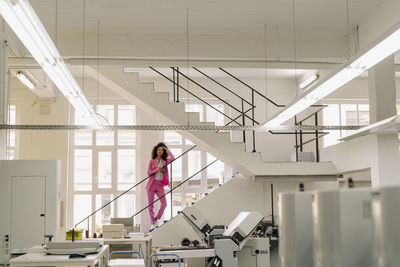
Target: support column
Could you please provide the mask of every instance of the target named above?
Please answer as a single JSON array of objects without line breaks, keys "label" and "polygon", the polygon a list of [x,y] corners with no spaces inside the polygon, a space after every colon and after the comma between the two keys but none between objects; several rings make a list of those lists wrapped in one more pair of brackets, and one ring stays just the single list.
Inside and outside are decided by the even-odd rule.
[{"label": "support column", "polygon": [[[395,79],[394,56],[390,56],[370,70],[368,74],[369,86],[370,123],[377,122],[397,114],[396,107],[396,90]],[[381,186],[395,184],[400,184],[400,163],[398,139],[397,133],[376,134],[376,153],[374,163],[371,169],[371,178],[372,186]]]},{"label": "support column", "polygon": [[[4,40],[0,40],[0,98],[0,124],[7,124],[8,120],[8,111],[9,89],[9,82],[8,59],[8,49]],[[0,160],[6,159],[7,143],[7,130],[0,130]]]}]

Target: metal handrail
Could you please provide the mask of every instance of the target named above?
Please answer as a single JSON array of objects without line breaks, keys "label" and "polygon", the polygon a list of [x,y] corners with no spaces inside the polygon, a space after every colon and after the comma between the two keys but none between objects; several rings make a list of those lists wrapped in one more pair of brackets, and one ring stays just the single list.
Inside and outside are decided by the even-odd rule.
[{"label": "metal handrail", "polygon": [[[194,94],[179,84],[175,83],[177,86],[177,87],[182,89],[188,93],[193,96],[197,99],[202,102],[216,111],[229,119],[231,119],[230,117],[213,106],[208,103],[204,100]],[[168,77],[154,68],[150,66],[149,68],[151,69],[166,79],[173,83],[175,82]],[[242,126],[241,124],[236,121],[234,122],[241,126]],[[242,113],[241,111],[240,113]]]},{"label": "metal handrail", "polygon": [[213,164],[217,161],[219,160],[217,159],[215,160],[204,167],[180,183],[176,186],[172,188],[167,192],[162,195],[162,196],[155,200],[151,203],[149,204],[145,207],[140,210],[130,217],[131,218],[133,218],[145,210],[152,205],[157,202],[162,198],[166,196],[167,194],[172,193],[175,189],[179,187],[183,184],[191,179],[204,170]]},{"label": "metal handrail", "polygon": [[317,113],[322,110],[329,105],[319,105],[322,107],[311,114],[301,120],[296,123],[299,124],[300,124],[310,118],[313,117],[315,113]]},{"label": "metal handrail", "polygon": [[[120,194],[113,199],[108,202],[101,207],[96,210],[86,217],[74,225],[76,227],[83,222],[88,219],[99,211],[101,210],[119,198],[130,191],[134,188],[141,184],[145,181],[151,177],[151,175],[150,175],[145,178]],[[167,166],[175,161],[196,147],[198,146],[196,145],[195,145],[190,148],[177,157],[166,165]]]},{"label": "metal handrail", "polygon": [[217,81],[213,78],[208,75],[202,71],[195,67],[192,68],[197,71],[203,75],[204,76],[208,78],[212,81],[228,91],[242,100],[248,104],[253,108],[255,108],[255,106],[251,103],[245,99],[243,98],[239,95],[228,88],[224,85]]},{"label": "metal handrail", "polygon": [[[241,115],[237,116],[237,117],[233,119],[230,119],[231,121],[224,125],[227,126],[233,122],[235,120],[243,116]],[[250,108],[244,112],[245,114],[253,109],[251,108]],[[260,124],[258,123],[257,123],[258,125]]]},{"label": "metal handrail", "polygon": [[[306,141],[294,146],[295,147],[300,147],[311,142],[316,140],[330,133],[325,132],[323,133],[319,133],[318,137],[315,137],[311,139]],[[313,134],[315,134],[314,132]]]},{"label": "metal handrail", "polygon": [[[230,107],[236,111],[242,114],[252,121],[256,123],[258,123],[258,122],[254,120],[255,119],[251,117],[243,113],[244,112],[238,109],[221,98],[219,97],[215,94],[209,90],[199,83],[195,81],[178,70],[175,70],[176,72],[199,87],[216,98]],[[251,109],[254,110],[254,108]],[[252,106],[254,106],[253,104]]]},{"label": "metal handrail", "polygon": [[285,107],[285,105],[282,105],[278,104],[264,95],[262,94],[258,91],[252,87],[235,76],[224,69],[220,67],[219,68],[219,69],[227,74],[231,77],[238,81],[244,85],[252,90],[252,92],[254,92],[256,93],[271,103],[277,107]]}]

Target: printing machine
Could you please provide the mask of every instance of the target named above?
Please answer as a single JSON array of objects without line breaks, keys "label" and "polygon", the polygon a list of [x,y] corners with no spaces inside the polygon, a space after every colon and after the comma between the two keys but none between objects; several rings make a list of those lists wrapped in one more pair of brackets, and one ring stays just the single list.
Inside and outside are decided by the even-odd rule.
[{"label": "printing machine", "polygon": [[[240,212],[236,218],[227,227],[219,225],[212,225],[207,218],[202,215],[195,207],[191,206],[184,209],[182,213],[184,217],[201,239],[205,245],[199,247],[187,248],[160,248],[156,253],[177,254],[181,259],[194,258],[207,258],[210,260],[207,266],[242,267],[270,267],[269,243],[269,239],[265,237],[254,236],[253,234],[264,218],[259,212]],[[158,256],[159,266],[174,266],[165,264],[165,260],[171,258]]]}]

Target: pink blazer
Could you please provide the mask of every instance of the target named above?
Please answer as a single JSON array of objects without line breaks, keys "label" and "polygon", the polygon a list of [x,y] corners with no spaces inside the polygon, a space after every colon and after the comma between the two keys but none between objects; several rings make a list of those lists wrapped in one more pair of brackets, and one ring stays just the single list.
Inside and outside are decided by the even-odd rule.
[{"label": "pink blazer", "polygon": [[[156,158],[154,159],[150,159],[148,167],[148,172],[147,172],[150,177],[145,187],[146,190],[149,191],[155,180],[156,173],[160,171],[160,170],[157,165],[157,160]],[[165,176],[168,180],[168,185],[169,183],[169,179],[168,168],[167,164],[174,160],[175,158],[173,154],[168,150],[167,151],[168,157],[166,160],[162,160],[165,171],[164,172],[164,178]]]}]

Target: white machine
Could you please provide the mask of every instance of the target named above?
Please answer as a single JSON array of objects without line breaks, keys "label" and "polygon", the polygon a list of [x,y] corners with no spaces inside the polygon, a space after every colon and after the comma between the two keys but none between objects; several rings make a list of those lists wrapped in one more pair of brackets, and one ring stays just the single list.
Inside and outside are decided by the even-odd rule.
[{"label": "white machine", "polygon": [[[208,266],[241,267],[270,267],[269,246],[269,238],[263,237],[251,236],[264,218],[259,212],[241,212],[231,223],[227,228],[219,226],[213,226],[194,206],[185,208],[182,212],[184,217],[201,238],[205,245],[199,247],[175,249],[163,248],[158,251],[160,253],[166,253],[175,254],[183,258],[198,258],[202,257],[212,259]],[[161,262],[158,266],[172,266]],[[171,265],[176,263],[167,263]]]},{"label": "white machine", "polygon": [[314,192],[313,212],[314,224],[314,266],[319,267],[337,267],[360,266],[366,267],[373,266],[373,246],[374,242],[373,235],[374,230],[371,205],[371,189],[357,189],[356,188],[343,190],[330,190]]},{"label": "white machine", "polygon": [[36,245],[41,245],[46,243],[45,237],[53,237],[56,241],[58,238],[57,228],[60,224],[59,218],[60,212],[59,186],[60,182],[60,161],[56,160],[2,160],[0,163],[0,211],[1,217],[0,224],[1,250],[0,257],[0,264],[4,264],[8,263],[11,254],[23,253],[26,249]]},{"label": "white machine", "polygon": [[309,192],[295,192],[291,193],[282,193],[278,194],[279,229],[279,251],[281,267],[301,267],[305,266],[309,267],[313,267],[313,215],[312,210],[313,194]]},{"label": "white machine", "polygon": [[400,203],[400,186],[394,187],[384,187],[379,189],[375,189],[372,194],[372,203],[375,226],[375,240],[374,244],[376,245],[375,252],[375,266],[380,267],[400,266],[400,255],[399,251],[400,243],[400,233],[399,229],[400,221],[400,211],[399,207]]}]

